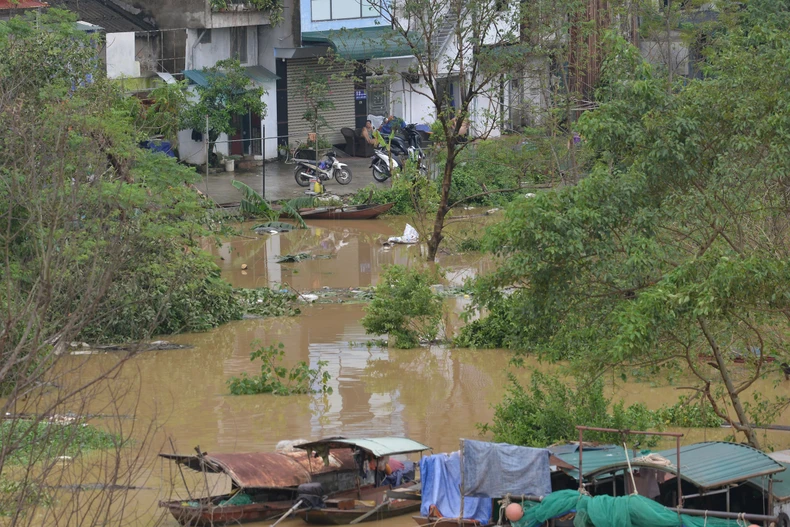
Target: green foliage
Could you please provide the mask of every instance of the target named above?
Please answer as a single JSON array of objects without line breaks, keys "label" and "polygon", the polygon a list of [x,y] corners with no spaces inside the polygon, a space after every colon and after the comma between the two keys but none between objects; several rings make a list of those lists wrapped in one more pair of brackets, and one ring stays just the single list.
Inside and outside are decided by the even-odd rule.
[{"label": "green foliage", "polygon": [[0,477],[0,518],[11,516],[17,512],[20,505],[23,510],[23,514],[29,508],[40,505],[50,505],[53,501],[51,497],[44,486],[27,482],[16,481]]},{"label": "green foliage", "polygon": [[510,297],[504,297],[489,305],[488,311],[485,316],[471,321],[462,327],[460,333],[454,338],[454,344],[459,347],[484,348],[507,348],[511,346],[511,341],[518,332],[518,318],[514,310],[514,303]]},{"label": "green foliage", "polygon": [[232,135],[236,132],[232,121],[234,116],[251,114],[265,116],[267,106],[260,100],[265,91],[259,87],[255,87],[238,60],[234,59],[219,60],[214,66],[202,70],[208,85],[195,85],[199,100],[187,108],[184,115],[184,127],[200,130],[206,130],[206,117],[208,117],[209,139],[213,146],[220,134]]},{"label": "green foliage", "polygon": [[283,4],[278,0],[246,0],[243,2],[235,2],[232,0],[210,0],[211,7],[216,10],[223,10],[228,9],[230,5],[248,4],[255,9],[262,11],[267,12],[272,25],[276,25],[282,22],[283,16]]},{"label": "green foliage", "polygon": [[[603,395],[603,383],[599,381],[573,388],[567,386],[558,377],[534,371],[528,388],[524,388],[511,374],[510,385],[503,401],[495,406],[494,417],[491,424],[477,425],[482,433],[492,433],[495,441],[527,446],[542,447],[560,442],[578,441],[577,425],[607,428],[660,431],[654,416],[644,405],[637,404],[626,407],[622,402],[614,405]],[[602,433],[585,433],[585,440],[620,443],[620,436]],[[649,436],[645,446],[655,445],[658,438]]]},{"label": "green foliage", "polygon": [[293,316],[298,315],[302,312],[295,305],[297,298],[295,293],[280,291],[268,288],[260,288],[252,289],[240,288],[234,290],[233,294],[237,301],[240,308],[245,314],[266,317]]},{"label": "green foliage", "polygon": [[656,419],[658,422],[668,426],[689,428],[690,427],[720,427],[724,422],[720,417],[716,415],[709,403],[705,401],[692,401],[689,397],[681,396],[678,402],[673,405],[665,405],[655,411]]},{"label": "green foliage", "polygon": [[317,151],[321,146],[321,139],[320,134],[322,129],[327,127],[328,124],[322,112],[336,108],[329,95],[330,91],[329,84],[329,79],[326,75],[313,70],[305,71],[298,83],[298,89],[307,106],[307,110],[303,114],[302,118],[310,123],[310,130],[317,135],[313,147]]},{"label": "green foliage", "polygon": [[165,83],[151,91],[147,97],[154,102],[149,105],[145,106],[135,97],[130,97],[128,101],[135,102],[140,106],[133,111],[135,116],[135,126],[146,139],[160,134],[173,144],[177,144],[178,133],[182,128],[183,115],[188,107],[187,92],[186,93],[187,81],[183,80],[172,84]]},{"label": "green foliage", "polygon": [[4,462],[12,464],[26,464],[46,462],[60,456],[75,456],[93,450],[111,449],[121,446],[121,439],[117,436],[77,420],[67,424],[46,421],[38,422],[33,422],[22,420],[0,420],[0,437],[5,445],[10,445],[13,449]]},{"label": "green foliage", "polygon": [[332,394],[332,389],[328,384],[332,376],[324,369],[328,363],[324,361],[318,361],[317,368],[313,369],[305,362],[301,361],[290,369],[281,365],[284,359],[284,345],[280,343],[276,346],[261,347],[250,354],[250,361],[260,360],[260,375],[250,375],[244,373],[239,377],[232,377],[226,381],[232,395],[250,395],[270,393],[276,395],[289,395],[319,393]]},{"label": "green foliage", "polygon": [[378,335],[388,334],[395,348],[410,348],[417,347],[421,341],[431,341],[437,337],[442,314],[442,304],[441,297],[433,292],[430,286],[439,282],[438,273],[434,270],[417,270],[398,265],[387,266],[381,276],[379,284],[375,288],[372,301],[366,308],[366,313],[361,322],[367,333]]},{"label": "green foliage", "polygon": [[280,202],[281,210],[277,210],[271,206],[267,200],[262,197],[259,193],[244,183],[237,180],[231,181],[232,186],[241,192],[243,197],[240,203],[240,208],[243,213],[255,217],[262,217],[266,218],[271,222],[275,222],[280,216],[282,212],[295,219],[299,227],[303,229],[308,227],[299,213],[299,208],[306,208],[314,206],[315,200],[311,197],[302,197],[289,200],[284,200]]}]

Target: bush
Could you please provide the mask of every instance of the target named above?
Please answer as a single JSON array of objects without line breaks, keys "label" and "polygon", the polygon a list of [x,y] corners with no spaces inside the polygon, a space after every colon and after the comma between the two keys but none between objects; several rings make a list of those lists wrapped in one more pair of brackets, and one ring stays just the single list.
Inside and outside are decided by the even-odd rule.
[{"label": "bush", "polygon": [[375,288],[372,301],[366,308],[366,313],[361,322],[367,333],[378,335],[388,334],[394,346],[402,349],[417,347],[421,341],[433,341],[438,335],[442,312],[442,298],[433,292],[430,286],[438,282],[440,276],[434,271],[409,269],[399,265],[393,265],[386,268],[381,276],[381,280]]},{"label": "bush", "polygon": [[240,377],[231,377],[227,382],[232,395],[249,395],[269,393],[276,395],[288,395],[318,393],[332,393],[332,388],[327,385],[331,377],[329,373],[324,371],[327,361],[319,361],[316,369],[312,369],[303,360],[289,370],[280,365],[284,358],[284,345],[280,343],[276,346],[261,347],[250,354],[250,361],[261,360],[260,375],[250,376],[244,372]]},{"label": "bush", "polygon": [[52,422],[46,421],[36,422],[17,419],[0,421],[0,437],[11,450],[5,461],[11,464],[27,464],[47,461],[60,456],[72,456],[92,450],[102,450],[116,447],[121,440],[119,436],[103,431],[93,426],[77,420],[67,423]]},{"label": "bush", "polygon": [[487,315],[468,323],[462,327],[460,333],[454,340],[454,344],[459,347],[484,348],[510,348],[510,339],[516,332],[516,322],[513,307],[509,297],[503,297],[489,307]]},{"label": "bush", "polygon": [[[654,414],[643,405],[637,404],[626,407],[621,403],[614,405],[610,414],[611,401],[603,395],[603,382],[598,381],[575,389],[568,386],[555,376],[535,371],[528,388],[523,387],[511,374],[509,387],[503,402],[495,406],[495,414],[491,424],[477,425],[483,433],[492,432],[495,441],[527,446],[542,447],[556,443],[579,440],[576,425],[635,430],[660,430]],[[615,435],[600,433],[585,433],[585,440],[620,443],[621,438]],[[647,436],[647,447],[656,444],[658,437]]]}]

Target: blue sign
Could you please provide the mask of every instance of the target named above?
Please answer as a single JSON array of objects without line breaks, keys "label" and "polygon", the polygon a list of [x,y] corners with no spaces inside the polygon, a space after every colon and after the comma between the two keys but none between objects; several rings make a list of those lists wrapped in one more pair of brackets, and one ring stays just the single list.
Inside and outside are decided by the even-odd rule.
[{"label": "blue sign", "polygon": [[355,100],[366,100],[367,98],[367,94],[366,94],[365,90],[356,90],[355,93]]}]

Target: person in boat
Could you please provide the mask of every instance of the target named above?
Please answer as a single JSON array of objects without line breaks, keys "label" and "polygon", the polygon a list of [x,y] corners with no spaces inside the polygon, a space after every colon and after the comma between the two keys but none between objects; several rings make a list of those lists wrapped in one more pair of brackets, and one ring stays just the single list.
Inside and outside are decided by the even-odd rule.
[{"label": "person in boat", "polygon": [[[371,457],[369,460],[369,469],[376,474],[375,480],[378,486],[390,485],[394,487],[399,485],[405,481],[410,481],[408,467],[402,462],[396,459],[384,458],[376,460]],[[413,478],[413,464],[411,468]]]}]

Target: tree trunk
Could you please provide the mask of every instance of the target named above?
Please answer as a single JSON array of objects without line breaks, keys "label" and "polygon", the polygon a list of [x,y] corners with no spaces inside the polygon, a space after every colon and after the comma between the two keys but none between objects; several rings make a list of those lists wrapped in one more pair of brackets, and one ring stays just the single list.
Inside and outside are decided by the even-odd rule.
[{"label": "tree trunk", "polygon": [[443,175],[440,201],[434,223],[432,235],[428,241],[428,261],[434,261],[440,244],[443,239],[442,233],[443,229],[445,216],[449,211],[448,205],[456,154],[455,149],[455,142],[454,138],[448,138],[447,143],[447,148],[448,154]]},{"label": "tree trunk", "polygon": [[698,320],[703,333],[707,340],[714,355],[722,381],[723,381],[732,405],[740,424],[735,423],[730,420],[730,424],[734,429],[744,433],[750,446],[759,450],[761,448],[759,440],[755,431],[751,425],[749,417],[744,408],[737,390],[728,370],[727,365],[717,342],[710,332],[705,319],[700,317]]}]

